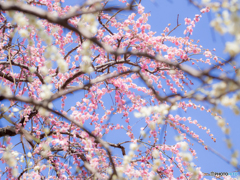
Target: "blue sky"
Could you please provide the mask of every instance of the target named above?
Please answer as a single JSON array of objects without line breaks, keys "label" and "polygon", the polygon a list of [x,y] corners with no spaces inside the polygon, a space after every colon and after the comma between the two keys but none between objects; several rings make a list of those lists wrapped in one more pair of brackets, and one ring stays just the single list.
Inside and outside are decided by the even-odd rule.
[{"label": "blue sky", "polygon": [[[174,36],[183,36],[183,32],[186,26],[184,24],[184,18],[187,17],[192,19],[196,14],[200,14],[200,10],[195,7],[185,0],[179,1],[169,1],[165,0],[161,1],[154,1],[155,3],[148,1],[143,0],[142,4],[145,8],[145,12],[151,12],[151,16],[148,22],[151,26],[151,30],[157,32],[158,36],[168,24],[171,23],[171,27],[170,30],[176,26],[177,22],[177,17],[179,13],[179,22],[182,25],[176,29],[171,35]],[[227,59],[228,55],[224,51],[224,42],[227,40],[231,40],[231,38],[222,37],[212,29],[209,25],[210,21],[216,16],[212,13],[203,14],[203,15],[200,21],[196,25],[194,29],[193,34],[190,38],[196,40],[200,40],[200,44],[205,48],[211,50],[216,47],[216,55]],[[217,126],[216,121],[212,116],[205,112],[197,110],[189,109],[186,116],[190,116],[193,119],[197,119],[200,124],[209,128],[214,136],[218,139],[215,144],[204,131],[200,132],[195,126],[190,126],[193,131],[199,132],[200,137],[204,140],[206,144],[210,146],[227,158],[231,158],[231,153],[229,149],[227,149],[226,145],[227,144],[223,141],[225,137],[222,132],[220,128]],[[194,142],[194,149],[197,151],[198,159],[193,161],[195,164],[201,167],[202,172],[208,173],[212,171],[217,172],[231,172],[235,170],[232,166],[226,163],[211,152],[205,150],[204,147]],[[240,149],[239,136],[240,134],[238,128],[240,124],[239,117],[234,115],[230,109],[220,106],[223,110],[223,116],[229,124],[231,128],[231,132],[230,137],[233,143],[234,149]],[[173,136],[171,136],[171,132],[169,129],[167,140],[167,144],[174,143]],[[207,107],[207,103],[200,103],[202,104]]]},{"label": "blue sky", "polygon": [[[171,23],[170,30],[174,28],[177,24],[177,18],[179,14],[178,20],[181,25],[170,35],[184,37],[183,32],[186,27],[183,19],[187,17],[193,19],[196,14],[200,14],[200,10],[190,4],[187,0],[177,1],[167,1],[169,0],[156,1],[142,0],[142,4],[145,8],[145,12],[151,12],[148,22],[151,26],[151,30],[157,32],[156,35],[160,35],[168,24]],[[231,159],[231,152],[227,147],[225,141],[224,143],[225,136],[217,125],[216,120],[208,113],[202,111],[189,108],[187,113],[179,110],[172,114],[176,114],[198,120],[198,121],[202,126],[206,126],[217,139],[215,144],[210,137],[202,130],[200,130],[195,126],[188,124],[191,130],[197,133],[205,142],[205,144],[211,147],[228,159]],[[216,49],[216,55],[223,58],[228,58],[228,54],[224,53],[224,42],[232,39],[228,37],[224,39],[209,26],[210,21],[216,16],[212,13],[205,13],[196,25],[190,38],[196,40],[200,40],[200,44],[206,49]],[[191,142],[195,144],[192,148],[196,150],[198,158],[194,160],[194,163],[201,168],[202,172],[209,173],[212,171],[217,172],[232,172],[236,170],[233,167],[209,151],[205,150],[203,146],[194,141]],[[239,126],[238,117],[234,115],[230,109],[218,106],[223,109],[223,116],[229,124],[231,128],[231,132],[230,137],[233,143],[234,149],[240,149],[240,146],[238,138],[240,134],[237,127]],[[120,130],[111,132],[104,137],[105,140],[114,143],[125,141],[127,136],[122,135],[123,130]],[[174,139],[176,132],[168,127],[167,130],[167,144],[171,145],[176,143]],[[131,113],[130,116],[131,124],[134,124],[138,121],[140,121],[135,127],[135,133],[139,134],[139,129],[143,126],[140,119],[136,119]],[[121,115],[115,115],[111,117],[111,122],[116,123],[121,122]],[[124,19],[130,13],[124,12],[120,14],[119,19]],[[196,103],[204,106],[210,108],[209,104],[205,103]],[[112,149],[114,153],[118,154],[120,151],[116,149]],[[105,97],[106,102],[111,101],[110,97]],[[199,65],[204,68],[208,66],[203,65]],[[200,83],[195,82],[195,87]],[[124,146],[128,149],[128,143]],[[176,170],[176,174],[178,174],[178,170]],[[113,1],[114,4],[117,1]]]},{"label": "blue sky", "polygon": [[[143,0],[142,4],[145,8],[145,12],[151,12],[148,22],[151,26],[151,30],[157,32],[156,35],[160,35],[168,24],[171,23],[170,30],[174,28],[177,24],[177,18],[179,14],[179,22],[181,25],[170,35],[184,37],[183,32],[186,27],[183,19],[187,17],[193,19],[196,14],[200,14],[200,10],[189,3],[185,0],[179,1],[167,1],[169,0],[155,1]],[[178,114],[187,117],[192,117],[192,119],[196,119],[202,126],[206,126],[217,139],[215,144],[210,137],[202,130],[200,130],[195,126],[188,124],[191,130],[199,134],[206,144],[228,159],[231,159],[231,151],[227,147],[225,141],[224,143],[225,136],[217,125],[216,121],[209,113],[202,111],[189,108],[187,113],[179,110],[172,114]],[[200,22],[196,23],[193,33],[189,38],[196,40],[200,40],[200,44],[206,49],[216,49],[216,55],[225,59],[228,59],[228,54],[224,53],[224,42],[227,40],[231,40],[231,38],[222,37],[209,26],[211,20],[216,16],[212,13],[205,13],[201,18]],[[230,165],[211,152],[206,150],[203,146],[194,141],[191,142],[195,144],[192,148],[196,150],[198,158],[194,160],[194,163],[201,168],[202,172],[208,173],[212,172],[232,172],[237,170]],[[240,133],[237,127],[240,126],[239,117],[234,115],[230,109],[219,106],[223,111],[223,116],[229,124],[231,128],[231,132],[230,137],[232,141],[234,149],[240,149],[239,138]],[[165,143],[171,145],[176,143],[173,137],[177,134],[172,129],[168,127],[167,132],[167,142]],[[109,141],[115,143],[123,141],[124,137],[117,136],[118,132],[115,132],[104,138]],[[209,104],[205,103],[196,103],[204,106],[210,108]],[[130,115],[131,120],[135,122],[134,116]],[[195,82],[195,88],[199,82]],[[121,17],[124,18],[124,14],[123,12]],[[200,67],[208,67],[204,65]],[[176,174],[178,174],[178,170],[176,170]]]}]

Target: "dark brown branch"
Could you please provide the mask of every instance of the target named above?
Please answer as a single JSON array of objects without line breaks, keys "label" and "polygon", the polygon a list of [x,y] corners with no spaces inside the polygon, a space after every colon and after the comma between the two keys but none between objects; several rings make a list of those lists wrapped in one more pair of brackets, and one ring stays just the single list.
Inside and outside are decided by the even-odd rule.
[{"label": "dark brown branch", "polygon": [[120,148],[122,152],[122,155],[126,155],[126,154],[124,146],[123,146],[118,143],[119,144],[108,143],[109,145],[116,148]]},{"label": "dark brown branch", "polygon": [[60,89],[64,89],[68,86],[67,85],[71,83],[71,81],[80,76],[84,74],[84,72],[80,71],[76,73],[73,75],[73,76],[66,80]]},{"label": "dark brown branch", "polygon": [[[29,71],[29,67],[25,65],[18,63],[13,62],[15,61],[11,61],[11,63],[9,62],[0,62],[0,65],[10,65],[17,66],[21,68],[25,69]],[[43,85],[44,84],[45,84],[43,79],[41,75],[36,71],[37,72],[34,72],[37,76]]]},{"label": "dark brown branch", "polygon": [[[31,110],[31,113],[28,115],[28,119],[30,119],[36,115],[37,115],[38,111],[34,108],[32,112]],[[22,117],[22,118],[19,123],[23,124],[21,125],[24,126],[25,118],[26,117]]]},{"label": "dark brown branch", "polygon": [[15,79],[11,76],[0,71],[0,76],[5,79],[6,79],[11,82],[13,83],[18,82],[28,82],[28,80],[26,79],[21,79],[15,78]]},{"label": "dark brown branch", "polygon": [[32,147],[32,148],[34,147],[34,143],[32,141],[33,137],[30,132],[21,127],[20,128],[18,131],[18,133],[16,133],[16,129],[17,130],[15,126],[7,126],[3,128],[0,128],[0,137],[7,136],[17,136],[15,135],[20,134],[24,135],[25,138]]},{"label": "dark brown branch", "polygon": [[98,19],[99,23],[112,35],[115,35],[108,29],[110,28],[108,28],[102,23],[101,18],[99,15]]},{"label": "dark brown branch", "polygon": [[68,52],[64,57],[65,61],[69,55],[79,47],[81,46],[79,45],[77,46]]},{"label": "dark brown branch", "polygon": [[0,128],[0,137],[9,136],[13,136],[17,135],[15,126],[7,126],[3,128]]}]

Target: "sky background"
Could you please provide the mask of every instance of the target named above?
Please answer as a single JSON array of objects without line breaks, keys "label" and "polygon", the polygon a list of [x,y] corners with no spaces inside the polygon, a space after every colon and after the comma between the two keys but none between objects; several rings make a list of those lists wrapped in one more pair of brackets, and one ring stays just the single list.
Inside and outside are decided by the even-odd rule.
[{"label": "sky background", "polygon": [[[175,36],[184,37],[183,32],[186,27],[183,19],[187,17],[193,19],[196,14],[200,14],[200,11],[186,0],[175,0],[170,1],[166,0],[153,1],[147,0],[142,0],[142,4],[145,8],[145,12],[151,12],[148,22],[151,26],[151,30],[157,32],[156,35],[160,35],[168,24],[171,23],[170,30],[174,28],[177,24],[177,18],[179,14],[178,22],[182,25],[172,32],[171,36]],[[192,120],[196,119],[202,126],[206,126],[217,139],[216,143],[202,130],[193,125],[189,125],[190,129],[200,135],[200,138],[204,140],[206,145],[211,147],[228,159],[231,159],[231,152],[227,147],[224,141],[225,137],[221,130],[217,125],[216,120],[208,113],[204,111],[196,110],[189,108],[187,113],[180,110],[173,113],[181,116],[192,117]],[[216,55],[227,59],[228,55],[224,53],[224,42],[231,39],[231,37],[222,38],[220,35],[210,28],[209,23],[214,17],[214,13],[207,13],[201,18],[194,29],[193,34],[190,38],[196,40],[200,40],[200,44],[205,48],[211,50],[216,47]],[[233,167],[209,151],[208,151],[201,145],[193,141],[194,145],[192,148],[196,150],[198,158],[192,161],[198,166],[201,167],[202,172],[208,173],[212,172],[232,172],[236,170]],[[234,149],[240,149],[240,140],[239,142],[240,133],[239,129],[240,121],[239,116],[235,116],[231,110],[220,106],[223,110],[223,116],[229,124],[231,128],[231,132],[230,137],[232,141]],[[124,131],[120,130],[111,132],[103,138],[109,142],[116,143],[121,142],[126,140],[127,136],[122,136],[123,132]],[[167,131],[166,144],[171,145],[176,144],[174,138],[177,133],[168,127]],[[131,125],[139,121],[134,127],[136,130],[135,134],[138,134],[140,129],[144,123],[134,117],[132,112],[130,116]],[[121,116],[114,115],[111,120],[114,123],[119,123],[121,120]],[[72,0],[74,1],[67,1],[63,4],[75,4],[82,3],[83,1]],[[76,96],[70,95],[68,98],[68,102],[75,99]],[[111,100],[109,97],[104,97],[103,101],[107,102]],[[127,18],[128,13],[121,13],[121,16]],[[113,149],[113,153],[117,154],[121,152],[116,149]],[[197,103],[205,106],[211,108],[205,103]],[[55,107],[61,106],[56,100]],[[125,145],[127,152],[128,152],[129,143]],[[179,174],[179,170],[176,170],[175,174]],[[82,92],[75,94],[81,96]],[[71,107],[70,103],[66,106]],[[8,125],[3,123],[3,126]],[[197,86],[198,82],[194,85]],[[93,127],[87,127],[91,129]]]},{"label": "sky background", "polygon": [[[147,0],[143,0],[142,4],[145,8],[145,12],[151,12],[151,16],[148,22],[151,26],[151,30],[157,32],[157,35],[160,35],[165,27],[171,22],[171,26],[170,30],[177,25],[177,17],[179,13],[179,23],[182,25],[176,29],[171,35],[174,36],[183,36],[183,32],[186,27],[183,19],[187,17],[193,19],[196,14],[200,14],[199,9],[195,7],[186,0],[176,1],[165,0],[157,1],[152,2]],[[190,126],[193,131],[199,134],[201,138],[205,141],[205,143],[213,148],[228,159],[231,157],[231,151],[226,147],[226,143],[223,141],[225,137],[220,128],[216,124],[216,120],[208,113],[190,108],[189,108],[186,116],[192,117],[192,119],[197,119],[200,124],[207,127],[211,132],[217,140],[215,144],[211,139],[206,133],[199,129],[195,126]],[[211,49],[216,48],[216,55],[226,59],[228,58],[228,54],[224,53],[224,45],[227,40],[231,40],[231,37],[222,37],[217,33],[209,26],[210,22],[215,16],[213,13],[205,13],[202,17],[194,29],[193,34],[190,38],[196,40],[200,40],[200,44],[206,49]],[[195,164],[201,167],[202,172],[209,173],[212,171],[217,172],[232,172],[236,170],[233,167],[225,162],[214,154],[204,149],[204,147],[194,142],[194,148],[197,153],[198,159],[194,160]],[[240,135],[239,127],[240,123],[239,120],[239,116],[235,116],[232,111],[228,108],[224,108],[220,106],[223,110],[223,116],[229,124],[231,128],[231,132],[230,137],[233,143],[234,149],[240,149],[240,143],[239,139]],[[174,144],[175,142],[170,130],[167,137],[167,144]],[[206,107],[209,105],[201,103]]]},{"label": "sky background", "polygon": [[[186,28],[184,20],[187,17],[193,19],[196,14],[200,14],[200,10],[191,4],[186,0],[176,1],[164,0],[158,1],[142,0],[142,4],[145,8],[145,12],[151,12],[148,22],[151,26],[151,30],[157,32],[156,35],[160,35],[168,24],[171,23],[170,30],[174,28],[177,24],[177,17],[179,14],[179,23],[182,25],[170,34],[174,36],[184,37],[183,32]],[[211,147],[229,160],[231,157],[231,151],[227,147],[225,141],[224,143],[225,136],[217,125],[216,120],[208,113],[204,111],[196,110],[189,108],[187,113],[179,110],[172,114],[178,114],[187,117],[192,117],[192,120],[196,119],[202,126],[206,126],[217,139],[215,144],[210,137],[203,130],[199,130],[195,125],[189,125],[190,129],[200,135],[201,139],[205,140],[205,144]],[[189,38],[196,40],[200,40],[200,44],[206,49],[216,49],[216,55],[225,59],[228,59],[228,54],[224,53],[224,43],[233,39],[229,36],[222,37],[209,26],[210,22],[215,16],[212,12],[204,14],[194,29],[193,34]],[[204,147],[196,142],[192,141],[194,144],[193,149],[195,149],[197,153],[198,159],[194,159],[194,163],[201,168],[202,172],[208,173],[212,172],[232,172],[237,170],[230,165],[211,152],[204,149]],[[239,129],[240,121],[239,116],[235,116],[231,109],[219,106],[223,111],[223,116],[229,124],[231,128],[231,132],[230,137],[232,141],[234,149],[240,149],[240,140],[239,142],[240,133]],[[166,144],[170,145],[175,143],[174,137],[176,134],[172,129],[168,127],[167,140]],[[119,142],[119,136],[110,136],[106,139],[110,139],[110,142]],[[209,108],[212,107],[205,103],[197,103]],[[134,116],[129,117],[134,121]],[[232,68],[228,66],[227,69]]]},{"label": "sky background", "polygon": [[[176,30],[171,33],[171,36],[184,37],[183,33],[186,27],[184,19],[187,17],[193,19],[196,14],[200,14],[200,10],[191,4],[186,0],[154,0],[142,0],[142,4],[145,8],[145,13],[151,13],[151,15],[148,19],[148,22],[151,26],[151,30],[156,32],[156,36],[160,35],[170,22],[171,23],[170,30],[174,28],[177,24],[177,18],[179,14],[178,20],[181,25]],[[228,159],[231,159],[231,151],[228,149],[224,140],[225,136],[217,125],[216,120],[208,113],[204,111],[196,110],[190,107],[186,113],[181,110],[171,113],[174,115],[178,114],[181,116],[192,117],[192,120],[196,119],[202,126],[206,126],[211,132],[217,140],[215,144],[208,134],[194,125],[187,123],[191,130],[198,134],[202,140],[204,140],[205,144],[209,146]],[[203,48],[211,50],[216,49],[215,54],[223,59],[227,59],[229,58],[228,54],[224,53],[224,46],[226,41],[230,41],[233,39],[229,36],[221,36],[210,27],[210,22],[216,15],[211,12],[209,13],[203,14],[200,20],[196,25],[190,38],[196,40],[194,41],[200,40],[199,44],[203,46]],[[198,158],[192,161],[198,166],[201,167],[202,172],[208,173],[212,172],[232,172],[237,170],[227,163],[211,152],[206,150],[203,146],[190,139],[194,145],[192,148],[196,150]],[[222,107],[220,104],[219,106],[223,111],[223,116],[229,124],[231,128],[231,132],[230,137],[232,141],[234,149],[240,149],[240,143],[239,139],[240,135],[239,126],[240,125],[239,116],[235,116],[231,109]],[[122,130],[111,131],[106,136],[102,137],[109,142],[116,143],[126,141],[127,136],[124,136]],[[134,127],[135,131],[134,133],[138,134],[140,127],[144,126],[140,119],[136,119],[133,115],[133,113],[130,113],[130,124],[134,124],[138,122]],[[168,127],[167,130],[166,144],[172,145],[176,143],[174,139],[176,132]],[[121,122],[121,116],[115,115],[109,120],[115,124]],[[119,20],[127,18],[129,14],[128,12],[123,12],[118,16]],[[211,107],[208,103],[197,103],[198,104],[205,106],[206,109]],[[113,153],[120,154],[121,152],[117,149],[113,149]],[[112,100],[108,97],[104,97],[105,102],[109,102]],[[196,84],[192,87],[196,87],[200,83],[193,80]],[[116,0],[113,0],[111,4],[118,4]],[[226,68],[232,70],[232,66],[227,66]],[[200,67],[207,67],[206,65],[200,64]],[[176,169],[175,174],[179,174],[179,170]],[[129,144],[125,145],[127,152]],[[221,71],[217,71],[214,73],[218,73]],[[82,1],[77,1],[81,3]]]}]

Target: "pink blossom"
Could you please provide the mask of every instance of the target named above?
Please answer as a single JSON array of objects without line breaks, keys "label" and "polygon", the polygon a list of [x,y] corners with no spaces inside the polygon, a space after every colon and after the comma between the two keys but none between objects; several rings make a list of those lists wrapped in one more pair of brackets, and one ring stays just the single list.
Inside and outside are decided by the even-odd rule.
[{"label": "pink blossom", "polygon": [[145,8],[140,4],[138,6],[138,13],[141,14],[143,13]]}]

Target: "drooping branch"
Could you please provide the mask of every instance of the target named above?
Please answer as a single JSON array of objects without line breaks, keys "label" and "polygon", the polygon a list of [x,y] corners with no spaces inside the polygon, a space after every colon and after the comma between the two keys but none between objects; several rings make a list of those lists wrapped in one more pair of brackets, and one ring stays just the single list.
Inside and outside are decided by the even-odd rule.
[{"label": "drooping branch", "polygon": [[[21,68],[25,69],[29,71],[29,67],[25,65],[18,63],[13,62],[15,61],[11,61],[11,63],[9,62],[0,62],[0,65],[10,65],[17,66]],[[42,76],[40,75],[38,71],[37,71],[35,72],[34,72],[41,82],[42,84],[46,84],[45,83]],[[3,78],[4,75],[5,74],[1,75]],[[27,79],[26,81],[28,82]]]},{"label": "drooping branch", "polygon": [[20,78],[16,78],[14,79],[11,75],[3,73],[4,72],[0,72],[0,77],[1,77],[13,83],[18,82],[28,82],[28,80],[26,79]]},{"label": "drooping branch", "polygon": [[[74,119],[67,116],[63,114],[48,107],[46,103],[23,97],[19,97],[12,95],[1,95],[0,97],[3,96],[3,99],[7,99],[9,100],[22,102],[31,104],[38,107],[41,107],[71,122],[80,128],[84,131],[90,136],[94,138],[97,143],[100,143],[107,152],[110,161],[111,167],[112,165],[113,172],[110,178],[111,179],[113,175],[116,175],[117,177],[117,173],[110,150],[107,143],[93,134],[88,130],[82,126],[82,124]],[[25,137],[27,140],[31,139],[35,139],[37,138],[33,138],[26,130],[21,127],[20,126],[20,130],[21,130],[25,136]]]},{"label": "drooping branch", "polygon": [[135,56],[144,57],[155,60],[158,62],[163,63],[171,67],[177,68],[190,75],[201,80],[203,76],[207,76],[212,77],[218,79],[218,77],[211,76],[208,70],[202,72],[187,65],[176,63],[170,61],[158,56],[153,56],[147,53],[143,53],[134,51],[126,51],[122,49],[113,50],[112,48],[105,44],[100,42],[96,37],[92,37],[91,34],[83,29],[80,29],[73,26],[68,23],[68,19],[53,16],[48,12],[41,9],[42,8],[33,7],[29,5],[21,3],[4,2],[0,2],[0,9],[5,10],[15,10],[19,11],[36,16],[40,18],[48,20],[49,22],[57,24],[62,26],[78,34],[83,36],[102,48],[107,52],[116,56],[125,55],[131,55]]},{"label": "drooping branch", "polygon": [[54,94],[49,100],[50,102],[59,98],[63,96],[64,95],[66,95],[83,89],[87,90],[94,84],[95,84],[106,81],[106,80],[128,74],[138,72],[139,70],[137,67],[136,69],[127,71],[121,73],[115,74],[109,74],[98,77],[92,80],[88,83],[84,85],[79,85],[81,86],[74,87],[66,91],[64,90],[62,90]]},{"label": "drooping branch", "polygon": [[18,129],[14,126],[7,126],[3,128],[0,128],[0,137],[9,136],[16,136],[18,134],[24,135],[25,138],[32,147],[34,147],[34,143],[31,141],[33,140],[38,143],[39,141],[38,142],[36,138],[32,136],[30,132],[21,127]]}]

